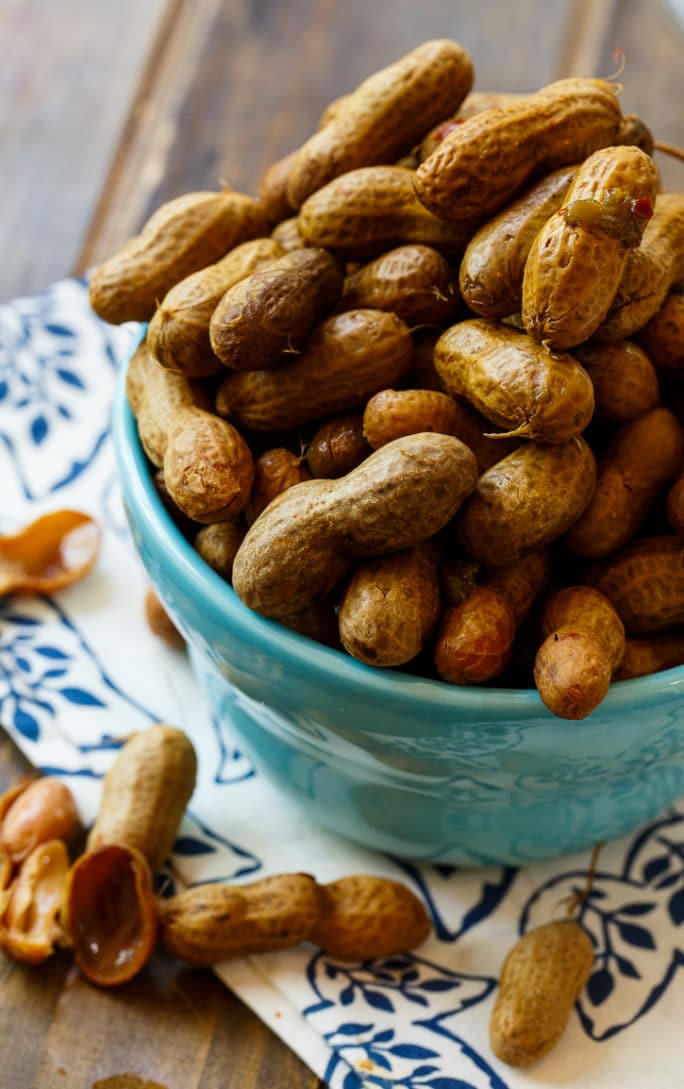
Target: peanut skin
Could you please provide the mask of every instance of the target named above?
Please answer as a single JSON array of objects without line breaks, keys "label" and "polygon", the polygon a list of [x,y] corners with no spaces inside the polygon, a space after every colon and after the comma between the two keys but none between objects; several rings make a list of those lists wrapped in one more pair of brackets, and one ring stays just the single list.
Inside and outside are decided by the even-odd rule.
[{"label": "peanut skin", "polygon": [[421,901],[403,884],[387,879],[372,876],[361,875],[342,878],[321,887],[322,897],[321,912],[309,938],[331,956],[346,960],[360,961],[380,958],[414,949],[425,941],[431,930],[430,919]]},{"label": "peanut skin", "polygon": [[435,347],[434,362],[443,388],[454,396],[464,397],[489,420],[506,430],[505,435],[533,439],[540,442],[562,443],[581,434],[588,424],[595,408],[592,382],[580,364],[569,355],[552,357],[526,335],[508,326],[479,319],[473,319],[455,324],[441,336]]},{"label": "peanut skin", "polygon": [[439,616],[440,600],[437,553],[429,541],[413,548],[386,556],[358,561],[345,590],[339,610],[339,632],[341,642],[347,652],[358,660],[380,668],[396,667],[410,661],[420,653]]},{"label": "peanut skin", "polygon": [[209,331],[211,317],[224,294],[237,283],[264,265],[272,262],[283,255],[283,249],[272,239],[258,238],[237,246],[219,261],[190,275],[173,286],[166,294],[151,320],[147,335],[148,347],[154,359],[167,369],[191,378],[208,376],[222,372],[222,366],[211,347]]},{"label": "peanut skin", "polygon": [[527,443],[499,462],[481,476],[473,493],[465,502],[455,522],[458,539],[471,557],[487,565],[498,566],[509,562],[562,536],[587,506],[593,493],[596,476],[595,460],[587,443],[581,437],[556,446],[543,446]]},{"label": "peanut skin", "polygon": [[465,50],[455,42],[444,39],[425,42],[393,64],[373,74],[351,93],[336,101],[334,111],[326,111],[322,126],[297,153],[289,171],[286,199],[297,209],[306,198],[338,176],[356,168],[379,163],[390,163],[407,153],[438,120],[456,110],[472,86],[473,70],[471,61]]},{"label": "peanut skin", "polygon": [[299,356],[275,369],[231,374],[222,383],[217,393],[216,406],[219,415],[229,417],[239,425],[256,430],[286,430],[323,416],[362,405],[374,392],[402,378],[410,363],[412,344],[409,330],[401,320],[392,314],[373,310],[354,310],[328,318],[315,328]]},{"label": "peanut skin", "polygon": [[534,240],[525,265],[522,302],[523,323],[530,337],[558,349],[570,348],[588,339],[605,319],[619,286],[630,247],[638,246],[656,197],[659,173],[651,157],[634,146],[618,146],[595,151],[578,169],[562,209],[550,218]]},{"label": "peanut skin", "polygon": [[514,1066],[526,1066],[537,1061],[552,1049],[561,1037],[578,996],[589,979],[594,961],[593,945],[585,931],[572,919],[552,922],[529,931],[513,946],[503,965],[496,1002],[490,1019],[489,1036],[493,1052],[502,1061]]},{"label": "peanut skin", "polygon": [[455,223],[476,219],[481,223],[504,206],[535,172],[547,172],[585,159],[588,154],[611,143],[617,134],[620,118],[619,104],[609,83],[599,80],[565,79],[549,85],[519,102],[481,112],[457,126],[440,142],[433,153],[417,170],[415,182],[418,198],[436,215]]},{"label": "peanut skin", "polygon": [[624,627],[616,611],[607,598],[589,586],[572,586],[561,590],[547,604],[542,623],[543,632],[546,637],[536,657],[534,672],[535,682],[543,702],[554,714],[564,719],[576,720],[585,718],[598,706],[607,693],[613,673],[619,665],[624,653],[625,639]]},{"label": "peanut skin", "polygon": [[383,555],[409,548],[434,535],[449,521],[475,483],[477,471],[474,456],[460,441],[449,436],[422,433],[392,442],[370,456],[353,471],[333,482],[314,480],[295,485],[272,502],[252,526],[236,556],[233,571],[233,587],[248,607],[270,617],[296,612],[325,597],[344,576],[355,558]]},{"label": "peanut skin", "polygon": [[259,205],[251,197],[228,190],[221,192],[204,192],[188,193],[165,204],[156,211],[137,236],[130,240],[121,251],[96,268],[90,280],[89,291],[91,306],[100,317],[111,323],[151,320],[158,304],[172,287],[187,276],[217,261],[238,244],[267,233],[266,223]]},{"label": "peanut skin", "polygon": [[622,425],[613,438],[604,456],[599,460],[595,492],[588,506],[568,532],[566,542],[571,551],[588,558],[598,558],[614,552],[628,541],[638,529],[657,495],[679,470],[684,452],[684,433],[674,414],[664,407],[657,407],[637,418]]}]

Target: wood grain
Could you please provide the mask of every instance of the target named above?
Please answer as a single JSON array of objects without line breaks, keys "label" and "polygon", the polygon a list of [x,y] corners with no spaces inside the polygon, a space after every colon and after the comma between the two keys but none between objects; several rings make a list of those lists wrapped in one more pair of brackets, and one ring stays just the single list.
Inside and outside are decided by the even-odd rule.
[{"label": "wood grain", "polygon": [[4,0],[0,5],[0,176],[3,180],[0,207],[0,239],[4,259],[0,265],[0,300],[45,286],[53,279],[68,274],[79,251],[84,231],[94,212],[100,190],[107,176],[113,147],[130,108],[132,98],[167,0],[58,0]]}]

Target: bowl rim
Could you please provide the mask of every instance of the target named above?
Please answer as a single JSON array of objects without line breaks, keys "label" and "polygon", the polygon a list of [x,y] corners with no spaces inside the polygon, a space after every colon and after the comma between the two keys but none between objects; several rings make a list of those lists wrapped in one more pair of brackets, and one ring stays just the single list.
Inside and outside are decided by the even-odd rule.
[{"label": "bowl rim", "polygon": [[[129,515],[159,546],[172,579],[221,626],[240,635],[241,640],[274,655],[286,665],[315,675],[333,685],[365,687],[374,699],[412,705],[424,713],[430,709],[507,713],[519,717],[523,711],[535,718],[565,724],[545,707],[536,690],[480,686],[458,686],[394,670],[385,670],[367,665],[342,652],[311,640],[248,608],[230,585],[204,562],[175,524],[157,494],[126,394],[127,363],[146,332],[143,324],[120,368],[112,408],[112,433],[120,485]],[[642,677],[613,683],[597,711],[606,716],[634,710],[636,703],[645,706],[659,700],[684,695],[684,665]],[[592,725],[593,714],[572,726]]]}]

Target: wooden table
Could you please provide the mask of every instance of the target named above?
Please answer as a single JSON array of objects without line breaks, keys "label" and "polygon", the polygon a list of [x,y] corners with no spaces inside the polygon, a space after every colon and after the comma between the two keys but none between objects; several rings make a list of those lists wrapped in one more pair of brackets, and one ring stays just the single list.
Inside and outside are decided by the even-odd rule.
[{"label": "wooden table", "polygon": [[[616,47],[625,50],[623,109],[640,113],[660,138],[684,146],[684,34],[667,3],[646,0],[407,0],[62,0],[0,0],[0,242],[0,300],[34,290],[72,271],[81,271],[114,252],[161,202],[187,190],[216,187],[222,181],[251,192],[265,167],[307,137],[328,101],[424,39],[447,36],[460,40],[474,56],[478,89],[529,91],[565,75],[612,75]],[[0,1084],[15,1089],[140,1089],[152,1082],[167,1089],[311,1089],[320,1084],[304,1065],[207,971],[182,970],[158,957],[138,979],[116,993],[99,992],[80,979],[66,956],[59,955],[42,967],[31,970],[0,960]],[[25,766],[20,755],[0,733],[0,789]],[[658,156],[666,187],[684,189],[684,165]]]}]

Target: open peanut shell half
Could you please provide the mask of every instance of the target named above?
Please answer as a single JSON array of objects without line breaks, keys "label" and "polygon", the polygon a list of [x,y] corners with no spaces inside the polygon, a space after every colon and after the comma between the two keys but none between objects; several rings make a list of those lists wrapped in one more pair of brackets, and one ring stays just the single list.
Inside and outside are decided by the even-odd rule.
[{"label": "open peanut shell half", "polygon": [[0,595],[17,592],[49,594],[68,586],[80,579],[94,566],[100,548],[100,532],[96,522],[86,514],[70,510],[60,510],[43,516],[27,526],[17,534],[0,537]]},{"label": "open peanut shell half", "polygon": [[151,956],[156,942],[158,919],[151,872],[145,857],[135,848],[119,845],[109,845],[86,853],[77,860],[70,872],[63,903],[62,920],[76,962],[86,978],[102,987],[114,986],[127,982],[141,970]]}]

